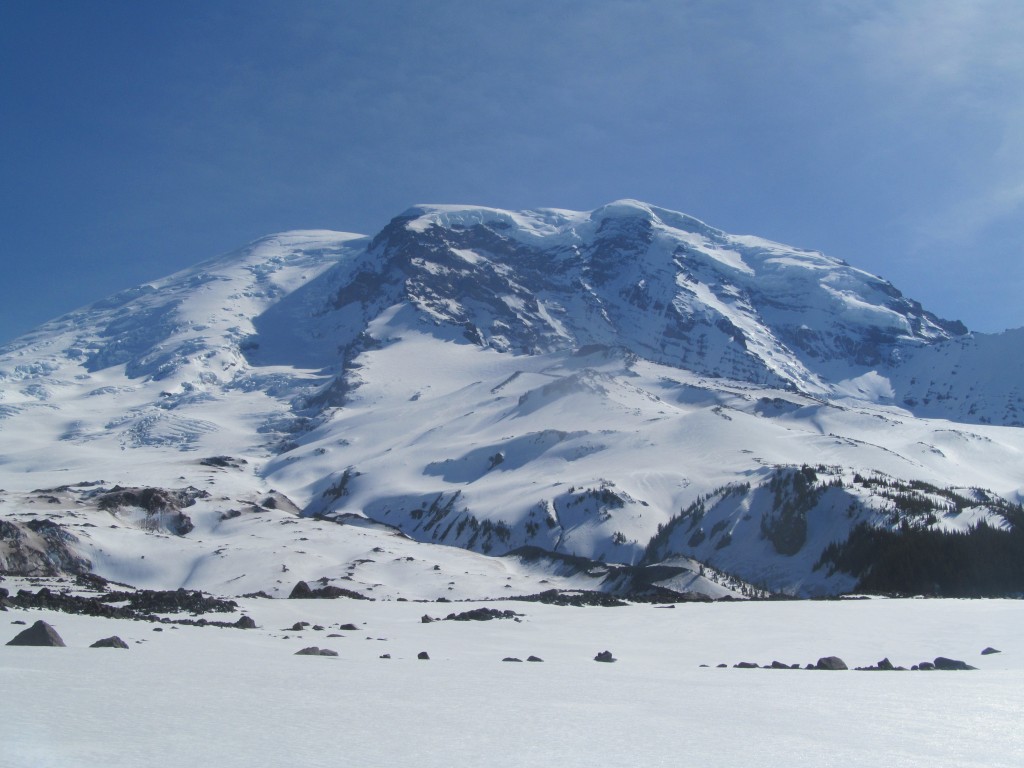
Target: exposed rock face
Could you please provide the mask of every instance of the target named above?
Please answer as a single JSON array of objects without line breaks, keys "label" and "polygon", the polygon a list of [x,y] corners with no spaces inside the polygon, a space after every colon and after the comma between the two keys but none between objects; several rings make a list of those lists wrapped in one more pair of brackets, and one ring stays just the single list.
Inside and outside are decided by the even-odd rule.
[{"label": "exposed rock face", "polygon": [[12,646],[65,647],[65,643],[53,627],[44,621],[38,620],[32,626],[17,635],[6,644]]},{"label": "exposed rock face", "polygon": [[54,576],[64,574],[87,574],[92,566],[91,562],[76,552],[74,547],[80,540],[59,524],[48,519],[30,521],[26,523],[0,519],[0,572],[22,576]]},{"label": "exposed rock face", "polygon": [[144,515],[137,520],[137,524],[145,530],[166,531],[175,535],[183,536],[195,529],[191,519],[180,510],[195,504],[197,499],[209,497],[208,493],[190,486],[183,489],[168,489],[148,487],[127,487],[115,486],[108,490],[98,489],[95,496],[98,508],[124,516],[132,510],[141,510]]}]

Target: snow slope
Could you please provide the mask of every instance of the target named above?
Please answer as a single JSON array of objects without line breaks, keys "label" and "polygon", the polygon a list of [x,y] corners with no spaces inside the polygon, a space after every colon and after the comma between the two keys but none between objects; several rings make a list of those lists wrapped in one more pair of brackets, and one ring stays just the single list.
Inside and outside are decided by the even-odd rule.
[{"label": "snow slope", "polygon": [[[57,319],[0,351],[0,517],[18,529],[0,542],[0,560],[34,550],[37,569],[61,568],[29,522],[51,519],[72,554],[106,577],[138,585],[201,588],[221,594],[287,593],[297,579],[318,579],[385,596],[478,598],[557,586],[611,589],[617,577],[599,565],[571,567],[572,557],[636,567],[693,558],[709,566],[707,579],[690,569],[672,578],[714,595],[745,590],[738,581],[724,587],[709,577],[716,569],[763,588],[803,595],[840,592],[853,587],[851,575],[814,567],[825,548],[859,524],[964,530],[980,522],[1009,529],[1011,507],[1023,499],[1020,330],[986,337],[937,318],[888,283],[833,258],[751,237],[729,235],[684,215],[633,201],[620,201],[591,212],[545,210],[517,212],[466,206],[419,206],[401,214],[374,238],[322,231],[284,233]],[[98,498],[115,487],[202,490],[182,509],[100,508]],[[894,507],[893,493],[858,476],[950,490],[946,496],[919,489],[936,514],[914,517]],[[783,516],[776,487],[804,464],[815,468],[811,505]],[[548,559],[500,557],[525,546],[553,553]],[[173,515],[186,515],[191,528],[167,527]],[[694,523],[694,504],[704,504],[705,523]]]}]

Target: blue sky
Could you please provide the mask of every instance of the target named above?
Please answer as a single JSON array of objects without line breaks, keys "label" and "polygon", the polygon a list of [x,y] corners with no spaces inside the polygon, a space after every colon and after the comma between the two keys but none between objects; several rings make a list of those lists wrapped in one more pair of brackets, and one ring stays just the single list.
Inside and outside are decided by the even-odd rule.
[{"label": "blue sky", "polygon": [[1024,4],[1013,0],[833,0],[674,0],[663,2],[592,0],[301,2],[65,2],[0,0],[0,303],[0,343],[70,309],[182,268],[272,232],[302,227],[373,233],[411,204],[426,202],[589,209],[626,196],[689,213],[729,232],[755,234],[834,255],[886,278],[935,313],[987,333],[1024,324]]}]

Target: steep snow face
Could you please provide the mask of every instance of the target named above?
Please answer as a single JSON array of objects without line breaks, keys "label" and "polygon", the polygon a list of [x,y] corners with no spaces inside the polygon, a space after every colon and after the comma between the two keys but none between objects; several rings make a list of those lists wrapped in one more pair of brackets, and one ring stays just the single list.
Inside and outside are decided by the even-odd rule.
[{"label": "steep snow face", "polygon": [[[5,439],[0,454],[12,472],[67,471],[82,465],[98,477],[111,476],[111,458],[129,449],[195,450],[203,446],[217,453],[244,453],[274,439],[274,424],[290,417],[290,399],[322,382],[310,373],[294,368],[257,370],[248,365],[243,351],[254,333],[253,319],[337,262],[350,257],[359,236],[325,231],[301,231],[265,238],[242,249],[170,276],[123,292],[55,320],[0,350],[0,431]],[[249,414],[243,424],[225,412],[223,403],[228,396]]]},{"label": "steep snow face", "polygon": [[412,307],[435,334],[507,352],[531,354],[593,345],[621,346],[649,360],[703,374],[821,394],[835,394],[836,367],[853,376],[893,366],[919,347],[962,335],[966,328],[938,320],[887,282],[819,253],[799,250],[757,238],[731,236],[690,217],[634,201],[619,201],[588,213],[549,209],[515,212],[479,207],[419,206],[398,217],[373,239],[364,257],[338,266],[324,277],[318,290],[280,304],[263,325],[280,327],[282,314],[305,319],[307,343],[287,346],[308,349],[315,338],[332,340],[310,359],[323,366],[336,365],[361,347],[360,335],[370,321],[394,303]]}]

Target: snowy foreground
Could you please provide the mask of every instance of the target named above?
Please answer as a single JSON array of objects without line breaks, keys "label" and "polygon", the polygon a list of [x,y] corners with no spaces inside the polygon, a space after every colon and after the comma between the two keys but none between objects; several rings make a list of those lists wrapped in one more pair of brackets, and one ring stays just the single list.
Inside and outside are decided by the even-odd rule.
[{"label": "snowy foreground", "polygon": [[[674,607],[577,608],[508,601],[484,605],[523,613],[520,621],[421,623],[421,615],[440,617],[482,605],[340,600],[239,599],[240,608],[259,625],[251,630],[159,625],[32,610],[0,612],[0,766],[222,766],[615,766],[1024,766],[1024,603],[1019,601],[891,600],[683,604]],[[965,660],[977,672],[817,672],[731,669],[737,661],[809,663],[829,654],[843,658],[852,669],[887,658],[904,667],[941,656]],[[68,648],[9,647],[2,645],[40,617],[55,626]],[[91,642],[117,634],[130,650],[89,649]],[[311,644],[339,652],[337,658],[293,655]],[[607,648],[619,659],[615,664],[594,663],[594,654]],[[532,653],[545,663],[501,663],[506,655],[525,659]],[[298,620],[325,626],[321,631],[291,631]],[[210,620],[237,619],[236,614],[209,614]],[[981,656],[986,645],[1003,653]],[[339,631],[350,622],[360,631]]]}]

